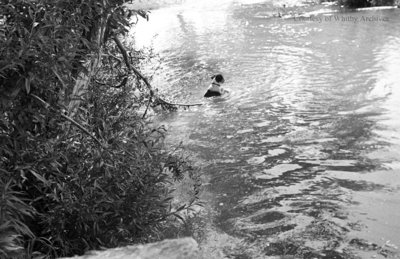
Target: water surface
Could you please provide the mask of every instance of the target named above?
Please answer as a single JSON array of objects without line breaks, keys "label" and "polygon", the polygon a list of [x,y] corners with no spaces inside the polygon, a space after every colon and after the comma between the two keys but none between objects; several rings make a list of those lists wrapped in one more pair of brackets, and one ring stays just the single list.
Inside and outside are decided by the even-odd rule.
[{"label": "water surface", "polygon": [[[136,44],[140,46],[151,44],[159,58],[149,68],[149,72],[157,68],[152,81],[168,99],[188,103],[204,102],[204,105],[163,116],[163,122],[169,126],[170,143],[182,141],[185,147],[194,154],[207,182],[203,196],[205,207],[194,234],[205,253],[211,258],[281,258],[292,255],[296,258],[397,258],[400,244],[400,35],[400,10],[360,11],[340,11],[338,7],[306,4],[300,5],[295,1],[288,1],[284,9],[281,2],[225,1],[193,1],[152,11],[149,23],[140,22],[135,30]],[[228,96],[206,100],[202,98],[212,73],[222,72],[226,80],[225,86],[230,92]],[[304,18],[292,18],[293,13],[305,14]]]}]

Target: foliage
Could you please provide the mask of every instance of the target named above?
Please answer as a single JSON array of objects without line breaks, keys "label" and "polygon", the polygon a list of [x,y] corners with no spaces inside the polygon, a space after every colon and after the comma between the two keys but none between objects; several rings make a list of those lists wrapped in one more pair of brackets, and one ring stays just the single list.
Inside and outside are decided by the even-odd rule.
[{"label": "foliage", "polygon": [[12,190],[12,182],[3,183],[1,178],[0,187],[2,191],[0,199],[0,258],[6,257],[17,256],[23,249],[23,241],[20,235],[22,232],[31,238],[33,238],[33,234],[24,222],[24,217],[32,217],[34,210],[29,206],[19,197],[22,194]]},{"label": "foliage", "polygon": [[88,250],[156,239],[159,230],[168,217],[175,215],[188,206],[183,205],[174,210],[170,208],[171,192],[168,187],[169,176],[164,168],[165,164],[175,172],[175,178],[193,169],[185,161],[162,149],[164,129],[152,127],[137,111],[148,108],[153,96],[151,87],[137,68],[142,54],[131,49],[125,50],[118,38],[124,35],[133,24],[131,17],[139,16],[148,17],[146,12],[128,9],[124,4],[125,0],[0,0],[0,189],[2,193],[0,200],[0,257],[33,256],[53,257],[80,254]]}]

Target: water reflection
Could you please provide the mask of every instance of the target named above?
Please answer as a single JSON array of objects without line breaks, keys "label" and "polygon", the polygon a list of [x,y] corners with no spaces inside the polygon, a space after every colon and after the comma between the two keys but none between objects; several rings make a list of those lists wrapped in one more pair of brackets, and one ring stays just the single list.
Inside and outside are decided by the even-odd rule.
[{"label": "water reflection", "polygon": [[[150,23],[137,28],[137,45],[142,45],[153,40],[155,50],[161,57],[163,65],[153,82],[172,97],[187,102],[200,100],[207,86],[209,76],[216,71],[223,73],[231,93],[227,98],[208,100],[200,107],[170,115],[164,118],[170,129],[169,143],[183,141],[188,150],[193,151],[209,182],[204,195],[206,206],[202,220],[203,233],[194,233],[205,253],[214,258],[263,258],[275,255],[296,255],[307,258],[350,258],[353,253],[362,256],[382,256],[376,247],[390,239],[394,246],[400,246],[400,223],[393,219],[399,216],[400,162],[400,116],[397,106],[400,99],[399,77],[400,65],[400,32],[394,28],[400,25],[399,10],[378,11],[373,14],[388,17],[391,23],[307,22],[290,19],[271,18],[271,14],[281,9],[278,4],[228,0],[216,3],[207,1],[197,5],[192,1],[187,4],[154,11]],[[334,8],[330,14],[326,8],[318,5],[297,7],[290,6],[291,10],[319,13],[325,15],[351,15],[357,17],[371,14],[363,12],[341,13]]]}]

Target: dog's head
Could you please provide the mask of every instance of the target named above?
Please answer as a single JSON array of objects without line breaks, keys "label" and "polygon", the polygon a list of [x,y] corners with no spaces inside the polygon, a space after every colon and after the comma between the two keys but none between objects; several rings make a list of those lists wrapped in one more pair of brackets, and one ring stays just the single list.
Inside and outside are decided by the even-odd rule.
[{"label": "dog's head", "polygon": [[214,75],[210,78],[214,80],[214,78],[216,82],[219,83],[224,83],[224,79],[222,75],[221,74],[218,74]]}]

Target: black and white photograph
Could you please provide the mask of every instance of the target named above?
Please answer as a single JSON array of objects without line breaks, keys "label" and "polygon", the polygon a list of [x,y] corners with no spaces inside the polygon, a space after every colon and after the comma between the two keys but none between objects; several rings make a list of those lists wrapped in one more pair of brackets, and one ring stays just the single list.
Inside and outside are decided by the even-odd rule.
[{"label": "black and white photograph", "polygon": [[381,259],[400,258],[400,0],[0,0],[0,259]]}]

